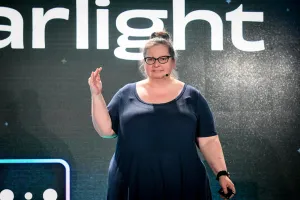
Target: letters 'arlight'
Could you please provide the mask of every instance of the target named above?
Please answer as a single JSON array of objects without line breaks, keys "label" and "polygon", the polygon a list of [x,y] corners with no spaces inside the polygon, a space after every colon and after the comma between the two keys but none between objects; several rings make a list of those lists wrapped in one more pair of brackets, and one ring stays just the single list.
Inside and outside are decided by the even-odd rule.
[{"label": "letters 'arlight'", "polygon": [[[117,42],[119,46],[114,51],[115,56],[121,59],[130,60],[138,60],[142,59],[142,53],[128,52],[125,48],[142,48],[147,40],[129,40],[129,37],[142,37],[149,36],[152,32],[164,29],[164,24],[162,20],[168,18],[168,10],[156,10],[140,9],[138,10],[128,10],[119,14],[116,20],[116,28],[123,34],[118,37]],[[173,0],[173,36],[174,48],[178,50],[185,50],[185,28],[188,23],[195,20],[205,20],[210,24],[211,30],[211,50],[223,50],[223,23],[221,18],[217,13],[207,10],[195,10],[185,15],[185,0]],[[242,3],[238,8],[230,12],[226,13],[226,21],[231,21],[231,36],[233,45],[240,50],[251,52],[264,50],[264,40],[256,41],[246,41],[243,37],[243,22],[263,22],[263,12],[244,12]],[[57,7],[49,10],[45,13],[43,8],[32,8],[32,48],[37,49],[45,49],[45,33],[46,25],[50,20],[57,19],[69,20],[70,9]],[[4,48],[10,44],[12,49],[24,49],[23,35],[24,24],[22,15],[17,10],[7,7],[0,7],[0,17],[5,17],[9,19],[11,23],[10,25],[0,25],[0,31],[11,32],[7,38],[0,40],[0,48]],[[76,49],[89,49],[89,17],[88,0],[76,0]],[[109,49],[109,9],[96,9],[96,22],[97,32],[96,37],[97,45],[97,49]],[[152,21],[152,26],[148,28],[132,28],[127,25],[127,21],[134,18],[145,18]],[[94,1],[98,7],[102,7],[109,6],[109,1],[105,4],[99,0]]]}]

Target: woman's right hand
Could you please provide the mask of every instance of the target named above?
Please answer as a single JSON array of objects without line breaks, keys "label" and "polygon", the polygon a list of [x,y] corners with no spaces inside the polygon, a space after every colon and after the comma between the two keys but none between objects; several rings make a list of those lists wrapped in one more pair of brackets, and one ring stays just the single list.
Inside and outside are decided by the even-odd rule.
[{"label": "woman's right hand", "polygon": [[91,75],[88,80],[88,83],[90,87],[91,95],[98,95],[102,93],[102,83],[100,77],[100,72],[102,71],[102,67],[98,68],[94,71],[91,74]]}]

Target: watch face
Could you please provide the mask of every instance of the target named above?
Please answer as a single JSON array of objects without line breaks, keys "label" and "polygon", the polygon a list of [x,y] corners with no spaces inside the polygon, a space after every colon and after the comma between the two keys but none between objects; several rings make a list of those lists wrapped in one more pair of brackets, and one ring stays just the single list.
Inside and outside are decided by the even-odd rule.
[{"label": "watch face", "polygon": [[69,165],[65,161],[58,159],[0,159],[0,199],[3,200],[70,200],[70,174]]}]

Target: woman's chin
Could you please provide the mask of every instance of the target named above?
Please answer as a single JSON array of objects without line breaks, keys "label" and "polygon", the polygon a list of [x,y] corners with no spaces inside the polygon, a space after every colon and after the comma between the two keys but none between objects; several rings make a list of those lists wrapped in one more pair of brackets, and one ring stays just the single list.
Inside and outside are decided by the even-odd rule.
[{"label": "woman's chin", "polygon": [[166,77],[166,75],[162,74],[161,75],[157,75],[153,76],[154,75],[150,76],[149,77],[149,78],[154,79],[161,79]]}]

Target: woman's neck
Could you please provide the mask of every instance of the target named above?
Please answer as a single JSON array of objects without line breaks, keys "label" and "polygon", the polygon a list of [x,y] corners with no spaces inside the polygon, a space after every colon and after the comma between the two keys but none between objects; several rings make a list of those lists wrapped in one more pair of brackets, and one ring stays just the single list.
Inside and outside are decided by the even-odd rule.
[{"label": "woman's neck", "polygon": [[149,78],[145,79],[145,83],[150,87],[154,88],[158,88],[167,87],[176,81],[177,80],[172,77],[166,77],[158,79],[153,79]]}]

